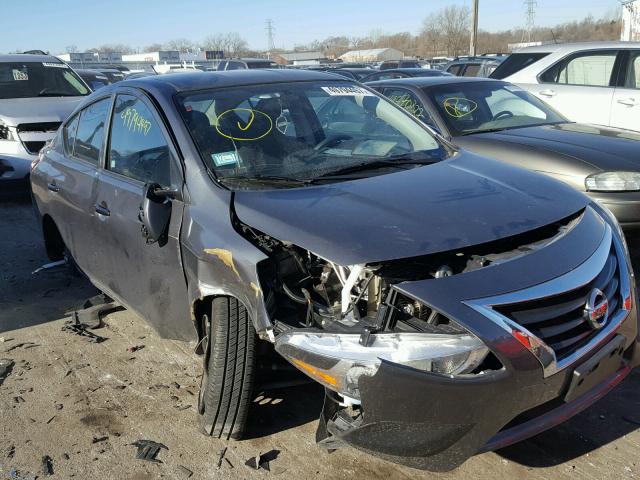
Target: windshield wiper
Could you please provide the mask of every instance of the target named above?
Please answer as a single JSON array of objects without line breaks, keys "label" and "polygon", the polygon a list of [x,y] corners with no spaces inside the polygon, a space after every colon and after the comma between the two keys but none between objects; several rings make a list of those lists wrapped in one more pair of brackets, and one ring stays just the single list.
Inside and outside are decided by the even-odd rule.
[{"label": "windshield wiper", "polygon": [[232,176],[218,177],[219,181],[223,182],[231,182],[235,181],[240,182],[251,182],[262,183],[281,184],[303,186],[308,184],[307,180],[284,176],[266,175],[257,174],[255,175],[248,175]]},{"label": "windshield wiper", "polygon": [[354,176],[346,176],[349,174],[389,167],[394,168],[398,168],[404,170],[410,169],[410,166],[423,165],[427,165],[435,163],[438,160],[414,160],[408,159],[388,160],[378,160],[351,165],[328,172],[313,178],[308,182],[314,182],[318,180],[330,179],[347,178],[358,178]]},{"label": "windshield wiper", "polygon": [[556,122],[550,122],[540,123],[525,125],[517,125],[484,129],[471,130],[460,133],[464,136],[482,133],[492,133],[510,130],[514,130],[522,128],[526,128],[542,126],[554,125],[558,125],[562,124],[573,123],[568,121],[560,121]]}]

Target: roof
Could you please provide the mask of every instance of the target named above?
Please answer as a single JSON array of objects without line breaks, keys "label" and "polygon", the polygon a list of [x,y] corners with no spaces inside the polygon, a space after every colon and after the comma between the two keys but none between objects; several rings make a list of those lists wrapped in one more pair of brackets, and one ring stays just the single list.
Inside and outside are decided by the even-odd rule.
[{"label": "roof", "polygon": [[377,55],[386,51],[391,50],[399,51],[399,50],[389,47],[385,48],[368,49],[356,50],[351,50],[340,56],[340,57],[351,56],[356,56],[363,57],[368,56]]},{"label": "roof", "polygon": [[318,51],[313,51],[309,52],[300,52],[284,53],[280,53],[274,54],[288,61],[293,61],[312,60],[325,58],[325,56],[322,52]]},{"label": "roof", "polygon": [[537,46],[527,47],[515,50],[514,53],[528,52],[535,53],[545,53],[563,50],[576,50],[599,49],[618,49],[622,48],[627,49],[640,49],[640,42],[608,41],[607,42],[599,41],[597,42],[565,43],[557,44],[548,44]]},{"label": "roof", "polygon": [[64,63],[56,57],[52,55],[46,55],[24,54],[6,54],[4,55],[0,55],[0,63],[19,62],[26,62],[24,63],[33,62],[61,63]]},{"label": "roof", "polygon": [[480,77],[467,77],[445,76],[436,76],[434,77],[416,77],[395,79],[381,80],[369,82],[365,83],[369,86],[372,87],[384,85],[403,85],[416,87],[418,88],[465,83],[485,82],[506,83],[498,80]]},{"label": "roof", "polygon": [[[305,81],[334,81],[338,80],[335,75],[309,70],[263,69],[246,69],[240,70],[209,72],[178,73],[153,76],[130,80],[124,80],[127,85],[143,88],[154,87],[164,91],[171,90],[175,93],[180,92],[229,87],[241,85],[253,85],[257,84]],[[346,77],[341,81],[350,81]]]}]

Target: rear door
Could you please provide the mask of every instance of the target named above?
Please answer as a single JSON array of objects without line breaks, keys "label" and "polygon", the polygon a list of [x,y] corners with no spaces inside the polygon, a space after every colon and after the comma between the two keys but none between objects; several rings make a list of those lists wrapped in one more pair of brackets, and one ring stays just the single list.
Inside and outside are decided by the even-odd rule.
[{"label": "rear door", "polygon": [[111,105],[111,96],[96,100],[74,116],[63,126],[63,148],[61,154],[51,154],[47,174],[47,189],[49,196],[50,211],[68,249],[79,266],[91,278],[94,268],[92,251],[89,247],[94,198],[98,169],[104,146],[105,127]]},{"label": "rear door", "polygon": [[618,58],[620,54],[619,50],[597,50],[595,51],[585,51],[573,54],[556,63],[545,71],[539,77],[540,84],[527,85],[524,87],[575,122],[609,125],[614,88],[614,83],[619,65]]},{"label": "rear door", "polygon": [[640,131],[640,50],[627,52],[625,56],[625,67],[621,71],[621,78],[615,90],[613,100],[611,115],[611,126],[626,129]]},{"label": "rear door", "polygon": [[181,259],[179,235],[184,204],[181,200],[171,200],[172,212],[166,242],[147,244],[142,235],[139,212],[146,183],[155,183],[178,191],[182,191],[182,170],[178,155],[162,119],[149,99],[138,91],[127,89],[117,95],[114,104],[107,147],[105,168],[99,173],[95,206],[95,227],[98,237],[94,246],[101,259],[101,269],[105,289],[126,306],[145,318],[165,336],[173,338],[188,338],[191,332],[186,285]]}]

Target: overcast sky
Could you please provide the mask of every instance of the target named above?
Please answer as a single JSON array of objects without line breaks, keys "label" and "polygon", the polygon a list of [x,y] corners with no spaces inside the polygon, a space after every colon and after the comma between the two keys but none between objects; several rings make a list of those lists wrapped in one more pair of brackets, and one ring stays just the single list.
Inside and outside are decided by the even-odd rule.
[{"label": "overcast sky", "polygon": [[[38,49],[49,50],[53,53],[62,53],[67,45],[77,45],[81,50],[109,43],[124,43],[137,48],[183,36],[196,42],[215,32],[239,32],[254,49],[265,49],[267,45],[265,20],[272,17],[275,27],[275,42],[277,47],[289,48],[294,45],[338,35],[363,36],[375,29],[387,32],[407,31],[417,33],[424,18],[429,14],[445,6],[471,4],[470,0],[239,0],[229,1],[207,0],[49,0],[2,0],[0,11],[1,50],[5,52],[20,49]],[[589,14],[599,17],[611,12],[620,3],[616,0],[538,0],[536,24],[545,26],[583,18]],[[525,8],[521,0],[480,0],[480,28],[495,31],[523,25]]]}]

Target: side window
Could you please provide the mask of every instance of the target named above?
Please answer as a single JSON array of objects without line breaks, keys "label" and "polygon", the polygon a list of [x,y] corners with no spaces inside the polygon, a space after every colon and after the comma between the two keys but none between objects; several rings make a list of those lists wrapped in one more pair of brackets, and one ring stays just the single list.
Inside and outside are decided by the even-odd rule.
[{"label": "side window", "polygon": [[479,72],[480,72],[481,64],[468,64],[465,70],[463,75],[466,77],[474,77],[478,76]]},{"label": "side window", "polygon": [[625,84],[626,88],[640,89],[640,52],[633,52],[631,56]]},{"label": "side window", "polygon": [[385,90],[384,94],[392,101],[428,125],[434,126],[434,123],[419,98],[412,92],[408,90],[400,88],[390,88]]},{"label": "side window", "polygon": [[80,114],[76,114],[72,120],[68,121],[63,130],[64,150],[66,155],[73,155],[73,151],[74,145],[76,138],[77,130]]},{"label": "side window", "polygon": [[550,83],[591,86],[609,86],[613,70],[617,55],[617,51],[589,52],[576,55],[560,62],[542,74],[540,78],[543,82]]},{"label": "side window", "polygon": [[451,75],[459,76],[460,72],[463,67],[463,65],[453,65],[447,69],[447,72],[453,74]]},{"label": "side window", "polygon": [[111,104],[111,98],[105,98],[94,103],[81,111],[77,130],[75,143],[73,152],[74,156],[92,163],[98,166],[100,159],[100,152],[103,144],[105,127],[107,119],[109,108]]},{"label": "side window", "polygon": [[242,62],[236,61],[229,61],[227,65],[226,70],[237,70],[246,69],[246,65]]},{"label": "side window", "polygon": [[112,171],[145,183],[154,182],[166,187],[172,186],[172,162],[168,144],[161,129],[151,111],[144,102],[134,96],[128,95],[118,95],[113,114],[109,146],[107,168]]}]

